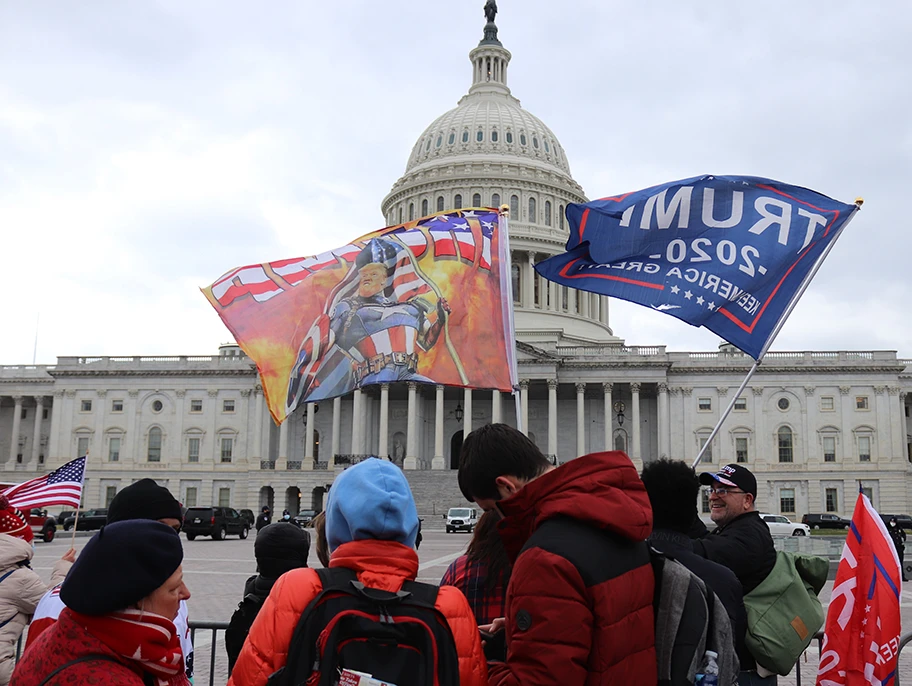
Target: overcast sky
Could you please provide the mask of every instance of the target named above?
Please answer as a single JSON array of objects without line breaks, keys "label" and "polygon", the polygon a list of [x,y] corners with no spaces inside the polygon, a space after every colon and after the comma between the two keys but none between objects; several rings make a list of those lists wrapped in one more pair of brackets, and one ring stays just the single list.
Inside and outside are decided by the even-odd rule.
[{"label": "overcast sky", "polygon": [[[467,54],[482,36],[483,0],[348,0],[344,2],[118,1],[52,4],[0,0],[0,264],[8,289],[0,318],[0,364],[31,363],[39,313],[38,363],[53,363],[57,355],[211,354],[231,337],[198,289],[235,266],[321,252],[383,225],[379,204],[404,169],[410,149],[426,126],[465,94],[472,74]],[[500,39],[513,54],[508,83],[523,105],[553,129],[566,150],[573,174],[589,197],[601,197],[705,173],[760,175],[808,187],[848,203],[860,194],[866,201],[783,330],[774,350],[890,349],[912,359],[910,259],[912,240],[906,206],[912,185],[911,9],[904,2],[640,2],[499,0]],[[613,300],[610,325],[628,344],[665,345],[674,350],[713,350],[720,341],[715,335],[646,309]]]}]

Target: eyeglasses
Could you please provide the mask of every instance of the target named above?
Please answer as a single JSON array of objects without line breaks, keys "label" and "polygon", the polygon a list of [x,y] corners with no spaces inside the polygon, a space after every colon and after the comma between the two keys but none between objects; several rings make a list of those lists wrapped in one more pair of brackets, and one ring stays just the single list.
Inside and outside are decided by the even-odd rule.
[{"label": "eyeglasses", "polygon": [[718,487],[720,488],[710,489],[710,493],[723,497],[729,494],[746,494],[746,492],[742,490],[738,490],[724,487]]}]

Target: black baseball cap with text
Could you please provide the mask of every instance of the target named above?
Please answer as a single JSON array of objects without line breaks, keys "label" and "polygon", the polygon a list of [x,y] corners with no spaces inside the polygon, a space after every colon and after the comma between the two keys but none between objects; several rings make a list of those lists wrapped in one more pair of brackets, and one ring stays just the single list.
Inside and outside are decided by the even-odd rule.
[{"label": "black baseball cap with text", "polygon": [[752,472],[742,465],[736,464],[728,464],[715,473],[709,472],[700,473],[699,477],[700,483],[704,485],[710,485],[715,482],[728,486],[737,488],[756,497],[757,493],[757,484],[756,479]]}]

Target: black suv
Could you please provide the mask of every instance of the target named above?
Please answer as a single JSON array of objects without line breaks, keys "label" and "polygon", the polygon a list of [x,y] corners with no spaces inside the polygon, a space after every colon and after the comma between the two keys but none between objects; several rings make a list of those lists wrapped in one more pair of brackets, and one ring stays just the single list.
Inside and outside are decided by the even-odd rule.
[{"label": "black suv", "polygon": [[912,517],[907,514],[880,514],[885,524],[889,524],[891,519],[895,518],[899,527],[903,529],[912,529]]},{"label": "black suv", "polygon": [[823,514],[805,514],[802,518],[802,523],[806,524],[812,529],[830,528],[831,529],[849,529],[851,521],[831,513],[825,513]]},{"label": "black suv", "polygon": [[239,535],[240,539],[246,539],[249,531],[249,526],[246,519],[236,510],[226,507],[190,507],[185,514],[182,530],[186,533],[188,540],[192,541],[198,536],[210,536],[215,540],[224,540],[227,535]]},{"label": "black suv", "polygon": [[75,524],[77,531],[83,531],[96,530],[100,529],[106,524],[108,511],[106,507],[95,509],[83,510],[79,512],[78,521],[75,514],[67,517],[64,521],[63,526],[65,531],[70,531]]}]

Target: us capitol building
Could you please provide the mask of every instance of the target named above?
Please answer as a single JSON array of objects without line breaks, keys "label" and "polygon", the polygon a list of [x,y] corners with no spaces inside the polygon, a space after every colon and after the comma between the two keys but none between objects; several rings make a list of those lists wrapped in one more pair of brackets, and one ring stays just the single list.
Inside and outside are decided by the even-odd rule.
[{"label": "us capitol building", "polygon": [[[171,489],[185,505],[319,509],[336,473],[368,454],[382,455],[401,465],[411,481],[420,513],[429,515],[461,503],[454,472],[463,436],[480,424],[516,421],[513,399],[500,393],[415,384],[387,384],[298,409],[279,429],[270,419],[254,365],[235,345],[224,345],[216,355],[161,357],[59,357],[55,366],[0,366],[0,461],[4,482],[23,481],[89,452],[84,507],[104,507],[121,487],[148,476]],[[568,234],[564,206],[587,200],[554,133],[511,94],[507,79],[511,55],[497,38],[497,27],[489,20],[482,41],[470,52],[471,86],[455,108],[441,115],[419,136],[400,178],[381,204],[384,219],[391,225],[452,208],[509,205],[517,352],[524,428],[543,452],[559,463],[589,452],[615,448],[627,451],[637,466],[663,455],[693,461],[753,360],[726,343],[713,352],[667,352],[664,346],[628,346],[611,330],[608,298],[558,286],[535,275],[533,264],[563,250]],[[898,359],[894,351],[770,352],[703,459],[707,468],[730,462],[745,462],[758,476],[760,509],[797,518],[808,512],[851,513],[860,481],[880,512],[912,512],[912,427],[908,394],[912,389],[912,360]]]}]

